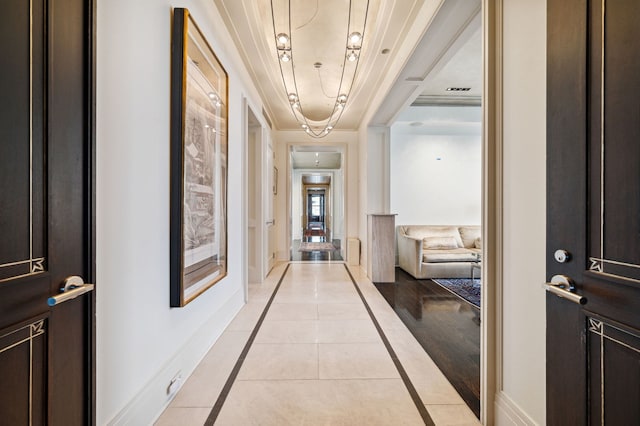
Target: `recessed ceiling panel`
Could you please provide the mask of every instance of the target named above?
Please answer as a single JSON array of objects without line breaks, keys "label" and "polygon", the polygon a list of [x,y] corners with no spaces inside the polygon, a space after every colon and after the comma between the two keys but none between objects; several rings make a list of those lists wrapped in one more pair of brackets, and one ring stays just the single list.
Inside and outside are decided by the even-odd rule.
[{"label": "recessed ceiling panel", "polygon": [[[305,115],[317,120],[323,120],[331,112],[340,83],[345,55],[348,15],[346,8],[349,2],[341,0],[291,0],[291,20],[292,50],[296,68],[296,83]],[[404,42],[413,45],[430,21],[418,13],[438,8],[433,3],[422,0],[398,0],[394,1],[370,0],[367,24],[354,86],[336,129],[356,130],[391,69],[399,69],[398,62],[407,59],[398,55]],[[270,0],[214,0],[234,40],[264,102],[269,116],[273,118],[275,128],[279,130],[299,129],[300,125],[294,118],[284,89],[276,51]],[[278,28],[287,27],[288,0],[273,0],[275,8],[274,19]],[[353,0],[352,21],[361,21],[364,14],[366,0]],[[420,23],[415,22],[417,16],[421,16]]]}]

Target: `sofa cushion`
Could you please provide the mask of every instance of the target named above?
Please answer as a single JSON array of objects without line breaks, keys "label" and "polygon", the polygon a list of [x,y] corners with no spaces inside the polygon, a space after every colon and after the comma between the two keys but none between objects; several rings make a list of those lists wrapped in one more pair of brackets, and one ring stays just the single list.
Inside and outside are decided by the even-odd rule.
[{"label": "sofa cushion", "polygon": [[459,248],[463,248],[463,244],[458,231],[458,227],[454,226],[432,226],[426,225],[422,226],[417,225],[413,226],[406,226],[405,235],[422,240],[429,237],[454,237]]},{"label": "sofa cushion", "polygon": [[443,250],[454,249],[458,248],[457,242],[455,238],[456,237],[449,236],[445,237],[427,237],[423,239],[423,249],[438,249]]},{"label": "sofa cushion", "polygon": [[457,249],[447,250],[424,250],[422,262],[427,263],[459,262],[471,262],[477,260],[472,250],[461,248]]},{"label": "sofa cushion", "polygon": [[482,244],[481,237],[479,237],[475,239],[474,244],[474,248],[478,249],[482,249]]},{"label": "sofa cushion", "polygon": [[459,231],[463,245],[463,246],[467,248],[471,248],[475,246],[476,239],[481,237],[481,230],[480,226],[459,226]]}]

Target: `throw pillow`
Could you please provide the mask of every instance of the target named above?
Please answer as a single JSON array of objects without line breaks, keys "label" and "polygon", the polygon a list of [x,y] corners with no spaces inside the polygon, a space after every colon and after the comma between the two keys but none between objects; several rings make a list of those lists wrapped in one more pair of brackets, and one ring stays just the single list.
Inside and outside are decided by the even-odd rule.
[{"label": "throw pillow", "polygon": [[455,237],[425,237],[423,240],[423,249],[442,249],[444,250],[449,249],[454,249],[458,248],[457,242]]},{"label": "throw pillow", "polygon": [[482,249],[482,244],[481,237],[479,237],[475,239],[474,244],[475,248]]},{"label": "throw pillow", "polygon": [[452,237],[456,239],[457,247],[460,248],[464,247],[462,240],[461,240],[459,231],[457,226],[449,226],[415,225],[405,226],[406,232],[405,230],[406,235],[416,239],[424,240],[424,238],[437,237]]},{"label": "throw pillow", "polygon": [[469,226],[461,226],[458,228],[464,247],[469,248],[474,248],[474,243],[477,238],[481,236],[481,227],[476,225]]}]

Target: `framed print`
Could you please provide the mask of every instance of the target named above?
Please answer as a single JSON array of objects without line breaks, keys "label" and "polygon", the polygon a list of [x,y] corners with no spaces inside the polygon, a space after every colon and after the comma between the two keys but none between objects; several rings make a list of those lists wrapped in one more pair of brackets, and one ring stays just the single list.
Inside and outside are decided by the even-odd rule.
[{"label": "framed print", "polygon": [[228,102],[228,75],[187,10],[183,8],[174,8],[173,15],[171,70],[170,214],[170,307],[183,307],[227,275],[227,204]]}]

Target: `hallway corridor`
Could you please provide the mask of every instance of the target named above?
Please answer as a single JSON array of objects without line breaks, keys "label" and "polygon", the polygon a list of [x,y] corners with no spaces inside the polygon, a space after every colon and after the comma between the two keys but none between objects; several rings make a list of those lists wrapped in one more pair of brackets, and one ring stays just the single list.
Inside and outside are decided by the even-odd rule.
[{"label": "hallway corridor", "polygon": [[416,425],[425,424],[448,425],[476,425],[478,420],[359,267],[347,267],[342,263],[300,263],[278,264],[263,283],[249,285],[249,300],[186,382],[156,424],[181,426],[211,424],[230,425],[333,425]]}]

